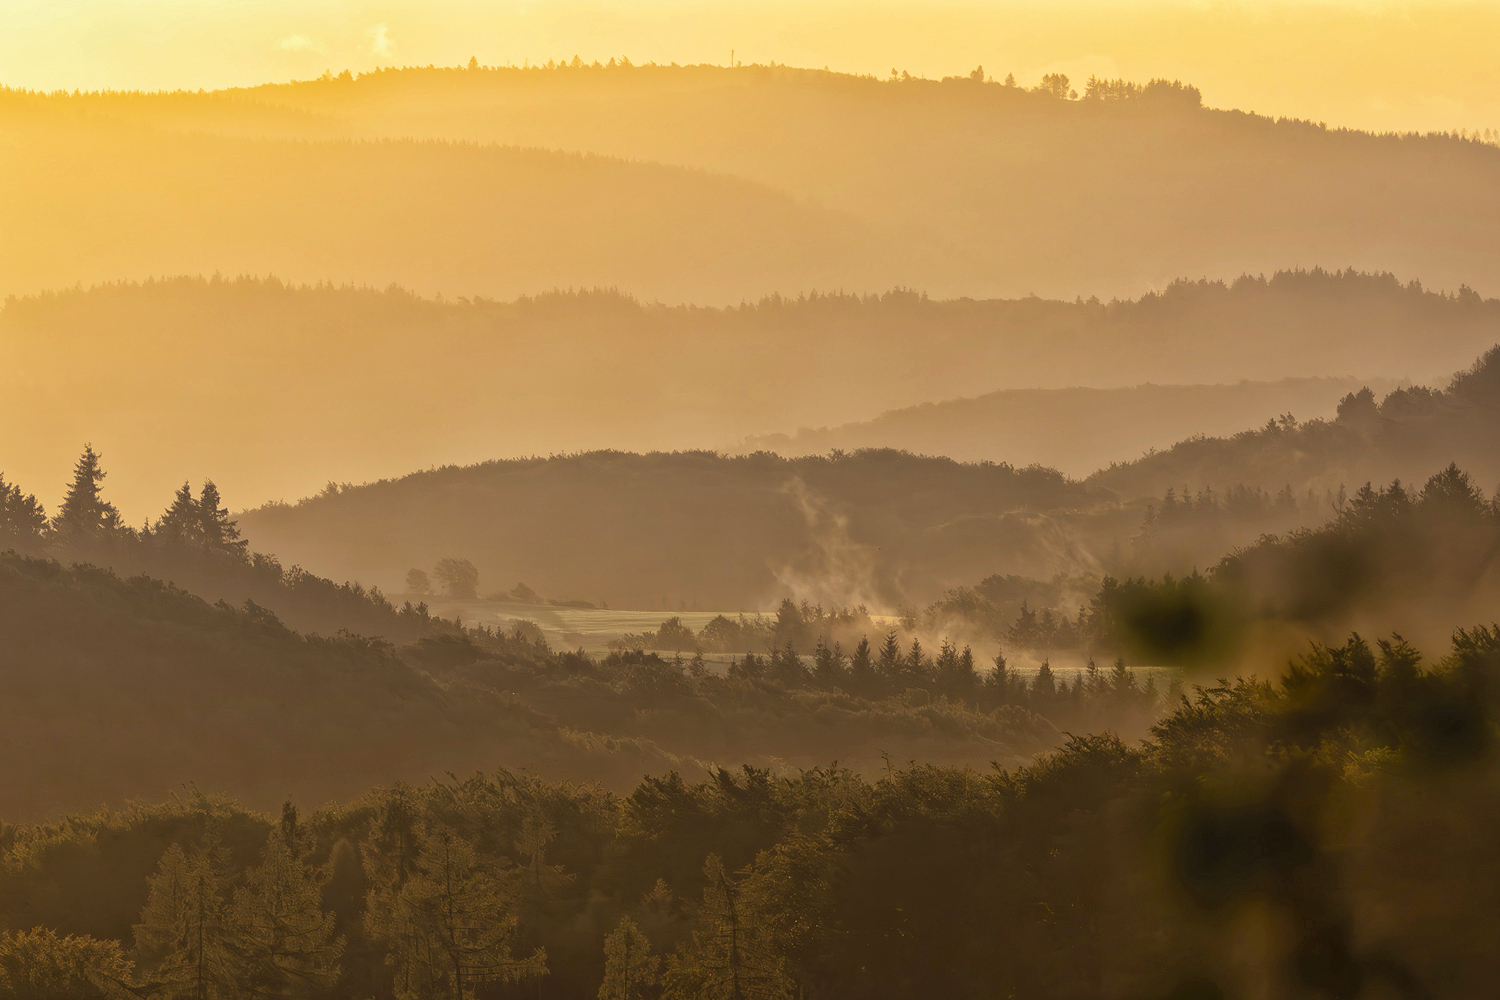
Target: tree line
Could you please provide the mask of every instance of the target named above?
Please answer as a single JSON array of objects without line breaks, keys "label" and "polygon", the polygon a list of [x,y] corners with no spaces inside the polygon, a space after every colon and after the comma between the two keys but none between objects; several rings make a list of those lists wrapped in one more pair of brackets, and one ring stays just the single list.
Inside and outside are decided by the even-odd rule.
[{"label": "tree line", "polygon": [[[946,996],[1355,996],[1368,989],[1405,997],[1471,995],[1489,982],[1497,917],[1489,899],[1496,820],[1484,803],[1494,782],[1500,630],[1485,626],[1455,631],[1448,653],[1431,663],[1400,637],[1314,646],[1275,681],[1246,678],[1187,691],[1139,744],[1104,733],[1077,737],[1025,767],[988,770],[894,762],[872,781],[835,766],[784,772],[721,769],[694,783],[674,773],[645,778],[627,795],[499,771],[382,788],[304,816],[290,803],[274,818],[204,794],[30,827],[0,827],[0,996],[567,997],[606,1000]],[[1263,950],[1244,954],[1245,934],[1265,934]]]}]

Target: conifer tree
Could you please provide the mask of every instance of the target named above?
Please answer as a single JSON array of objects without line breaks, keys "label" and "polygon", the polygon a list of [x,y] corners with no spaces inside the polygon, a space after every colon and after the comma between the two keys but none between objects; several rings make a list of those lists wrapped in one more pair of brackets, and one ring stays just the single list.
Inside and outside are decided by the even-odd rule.
[{"label": "conifer tree", "polygon": [[26,554],[40,551],[47,525],[47,517],[42,506],[33,495],[23,494],[18,485],[8,483],[0,475],[0,551],[14,550]]},{"label": "conifer tree", "polygon": [[222,553],[244,559],[248,541],[241,538],[236,522],[230,519],[228,509],[221,506],[221,499],[216,486],[211,479],[204,482],[198,503],[199,516],[198,521],[202,547],[211,552]]},{"label": "conifer tree", "polygon": [[53,524],[53,530],[63,541],[97,540],[122,531],[124,527],[118,511],[113,505],[102,499],[102,482],[106,475],[101,467],[100,456],[87,444],[75,467],[74,476]]},{"label": "conifer tree", "polygon": [[656,984],[660,957],[652,955],[650,942],[629,917],[624,917],[614,931],[606,936],[604,944],[605,965],[604,976],[598,995],[599,1000],[648,1000],[650,988]]},{"label": "conifer tree", "polygon": [[162,543],[171,546],[201,545],[203,538],[200,509],[198,503],[194,498],[189,483],[184,482],[174,495],[174,500],[155,526],[154,537]]},{"label": "conifer tree", "polygon": [[703,868],[706,884],[695,931],[690,942],[670,960],[662,994],[666,1000],[782,1000],[792,995],[792,984],[784,969],[785,962],[775,953],[753,907],[749,905],[738,885],[728,876],[718,855],[710,855]]},{"label": "conifer tree", "polygon": [[860,693],[868,693],[873,687],[875,678],[874,667],[870,645],[867,637],[862,637],[851,658],[849,675],[853,690]]},{"label": "conifer tree", "polygon": [[902,680],[905,670],[904,659],[897,638],[896,630],[892,629],[887,635],[881,649],[878,664],[880,675],[887,684],[896,685]]},{"label": "conifer tree", "polygon": [[426,831],[413,872],[397,890],[385,885],[372,890],[366,921],[368,932],[386,945],[396,969],[395,993],[400,1000],[430,1000],[437,997],[467,1000],[477,983],[514,981],[547,974],[545,950],[538,948],[529,957],[515,958],[511,949],[516,933],[517,875],[483,859],[455,830],[441,825]]},{"label": "conifer tree", "polygon": [[334,916],[322,910],[322,890],[327,878],[309,865],[305,846],[297,830],[295,808],[286,803],[281,827],[270,834],[259,866],[249,872],[234,897],[234,926],[244,972],[240,983],[247,996],[278,998],[312,996],[328,990],[337,981],[344,941],[334,935]]},{"label": "conifer tree", "polygon": [[214,1000],[239,996],[240,967],[233,948],[232,931],[226,892],[227,874],[222,859],[212,843],[186,852],[175,843],[165,853],[156,873],[149,879],[148,900],[134,934],[142,965],[148,972],[147,983],[155,995],[176,1000]]}]

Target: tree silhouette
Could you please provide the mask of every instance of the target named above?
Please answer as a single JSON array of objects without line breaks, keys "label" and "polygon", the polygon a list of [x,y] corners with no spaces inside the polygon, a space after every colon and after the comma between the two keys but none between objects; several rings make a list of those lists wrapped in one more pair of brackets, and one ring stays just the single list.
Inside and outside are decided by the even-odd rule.
[{"label": "tree silhouette", "polygon": [[100,456],[87,444],[75,467],[74,476],[53,524],[53,531],[63,541],[96,540],[124,531],[124,527],[117,509],[101,497],[102,480],[108,475],[102,470]]},{"label": "tree silhouette", "polygon": [[478,572],[473,563],[466,559],[444,558],[437,563],[433,575],[445,589],[449,596],[461,598],[473,598],[477,596]]},{"label": "tree silhouette", "polygon": [[598,1000],[648,1000],[650,987],[656,984],[660,957],[651,954],[651,943],[629,917],[624,917],[613,931],[606,936],[604,944],[605,966],[603,981],[598,992]]},{"label": "tree silhouette", "polygon": [[42,506],[33,495],[23,494],[19,486],[7,483],[0,475],[0,551],[13,550],[26,554],[32,554],[40,551],[47,525],[47,517]]}]

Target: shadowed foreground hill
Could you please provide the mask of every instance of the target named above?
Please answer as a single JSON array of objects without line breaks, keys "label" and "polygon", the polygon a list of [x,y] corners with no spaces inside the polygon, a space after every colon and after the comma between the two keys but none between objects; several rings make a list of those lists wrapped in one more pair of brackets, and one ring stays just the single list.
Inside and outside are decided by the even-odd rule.
[{"label": "shadowed foreground hill", "polygon": [[[1,260],[9,291],[190,269],[271,269],[295,280],[397,281],[429,293],[509,295],[553,284],[604,283],[649,296],[712,302],[815,287],[861,290],[904,283],[943,295],[1134,295],[1185,274],[1225,277],[1301,263],[1398,270],[1452,290],[1465,283],[1493,295],[1500,240],[1500,148],[1451,136],[1381,136],[1204,107],[1197,89],[1175,83],[1074,82],[1030,90],[974,78],[880,80],[783,67],[567,66],[552,68],[405,69],[206,94],[0,94],[2,104],[49,125],[64,122],[81,138],[59,147],[33,139],[6,179],[28,221],[14,236],[27,250]],[[665,183],[723,188],[679,171],[656,179],[640,168],[611,169],[606,202],[588,185],[564,200],[550,184],[501,165],[501,154],[432,150],[391,178],[389,158],[416,156],[384,145],[329,147],[330,141],[410,138],[559,149],[712,171],[827,207],[819,212],[730,195],[731,210],[686,214],[660,198]],[[229,253],[243,230],[161,232],[213,191],[229,198],[248,217],[274,221],[277,235],[254,260]],[[324,175],[328,183],[283,194],[286,156]],[[65,258],[48,245],[60,219],[68,230],[87,220],[88,243]],[[175,186],[186,164],[230,167],[223,185],[199,176]],[[420,240],[397,239],[419,212],[434,223]],[[873,235],[867,243],[842,242],[847,217]],[[744,249],[780,226],[787,232],[749,260]],[[612,260],[585,253],[596,236],[621,252]],[[470,266],[437,273],[432,263],[464,261],[459,248],[476,250]],[[147,199],[139,216],[112,203],[134,193]],[[318,255],[335,248],[347,258],[336,274]],[[130,180],[136,168],[154,168],[163,182]],[[475,162],[474,171],[452,172],[454,156]],[[273,141],[224,145],[219,135]]]},{"label": "shadowed foreground hill", "polygon": [[271,505],[240,514],[240,524],[255,549],[289,554],[313,570],[398,588],[407,570],[448,557],[468,558],[479,568],[481,592],[510,590],[520,580],[544,593],[630,607],[694,606],[716,610],[754,610],[789,593],[824,603],[867,604],[876,609],[936,597],[945,588],[1002,570],[1050,576],[1058,562],[1093,562],[1064,524],[1074,518],[1096,533],[1133,513],[1099,509],[1103,500],[1052,470],[957,462],[890,451],[786,459],[765,452],[739,458],[701,452],[635,454],[602,452],[441,468],[357,487],[334,488],[294,505]]},{"label": "shadowed foreground hill", "polygon": [[226,792],[268,809],[289,794],[306,803],[348,796],[374,781],[421,781],[436,774],[505,765],[546,777],[629,787],[643,774],[676,770],[700,776],[707,761],[811,765],[836,758],[872,773],[880,768],[880,751],[975,765],[1024,757],[1057,739],[1051,724],[1016,706],[906,703],[903,688],[853,693],[811,685],[799,667],[795,684],[769,674],[737,677],[706,675],[647,653],[596,659],[551,650],[520,635],[448,627],[401,646],[344,633],[332,638],[293,633],[262,607],[215,605],[151,577],[120,578],[103,570],[0,554],[0,815],[11,822],[168,793],[185,785]]},{"label": "shadowed foreground hill", "polygon": [[[746,437],[867,420],[891,409],[1020,388],[1260,381],[1306,376],[1422,379],[1459,369],[1500,339],[1500,301],[1432,293],[1388,275],[1312,271],[1220,282],[1180,282],[1136,300],[1102,304],[1040,300],[938,301],[914,293],[769,299],[731,309],[655,305],[610,292],[556,293],[506,302],[429,300],[397,290],[286,286],[277,281],[177,279],[10,300],[0,312],[0,424],[26,425],[29,433],[0,445],[0,470],[55,505],[70,457],[87,440],[111,457],[110,490],[131,523],[160,508],[184,478],[210,469],[225,492],[250,505],[311,494],[329,480],[359,482],[433,465],[586,449],[735,449]],[[825,447],[891,447],[1022,466],[1035,461],[1079,474],[1194,435],[1256,425],[1289,409],[1298,416],[1332,415],[1340,388],[1310,408],[1229,385],[1196,406],[1161,388],[1108,397],[1136,401],[1101,433],[1083,418],[1099,397],[1003,395],[1016,405],[992,420],[960,401],[933,408],[952,430],[909,437],[885,419],[854,441],[829,440]]]}]

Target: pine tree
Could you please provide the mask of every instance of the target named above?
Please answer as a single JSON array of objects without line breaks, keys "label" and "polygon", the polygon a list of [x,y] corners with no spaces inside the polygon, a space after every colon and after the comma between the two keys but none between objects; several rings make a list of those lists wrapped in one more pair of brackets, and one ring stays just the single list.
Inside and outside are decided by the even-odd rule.
[{"label": "pine tree", "polygon": [[235,892],[233,921],[244,971],[240,982],[245,994],[257,997],[298,997],[315,995],[332,987],[337,980],[344,941],[334,935],[334,916],[322,910],[322,889],[328,878],[311,867],[297,829],[295,808],[288,802],[283,811],[283,824],[269,836],[260,865],[247,874],[244,885]]},{"label": "pine tree", "polygon": [[236,522],[230,519],[228,509],[221,506],[221,499],[216,486],[211,479],[204,482],[198,503],[198,520],[201,542],[204,548],[211,552],[227,554],[241,559],[245,558],[248,542],[241,538]]},{"label": "pine tree", "polygon": [[170,546],[200,546],[203,540],[200,508],[192,493],[189,483],[185,482],[174,496],[174,500],[156,524],[153,534],[162,544]]},{"label": "pine tree", "polygon": [[629,917],[624,917],[614,931],[606,936],[604,944],[605,965],[604,976],[598,995],[599,1000],[647,1000],[649,988],[656,984],[660,958],[651,954],[650,942]]},{"label": "pine tree", "polygon": [[850,668],[850,680],[853,690],[860,693],[868,693],[874,688],[875,674],[870,645],[867,637],[862,637],[851,659]]},{"label": "pine tree", "polygon": [[19,486],[7,483],[0,475],[0,552],[13,550],[26,554],[40,551],[47,525],[47,517],[42,506],[33,495],[23,494]]},{"label": "pine tree", "polygon": [[53,524],[53,530],[64,542],[98,540],[125,530],[118,511],[113,505],[102,499],[101,486],[106,474],[101,467],[100,456],[88,444],[75,466],[74,477]]},{"label": "pine tree", "polygon": [[169,848],[148,884],[148,900],[135,931],[136,947],[156,996],[201,1000],[238,997],[239,965],[234,954],[226,893],[227,876],[223,862],[212,842],[186,853],[177,843]]},{"label": "pine tree", "polygon": [[878,663],[879,671],[882,679],[891,685],[898,685],[904,679],[905,667],[904,658],[898,642],[896,630],[892,629],[887,635],[882,647]]}]

